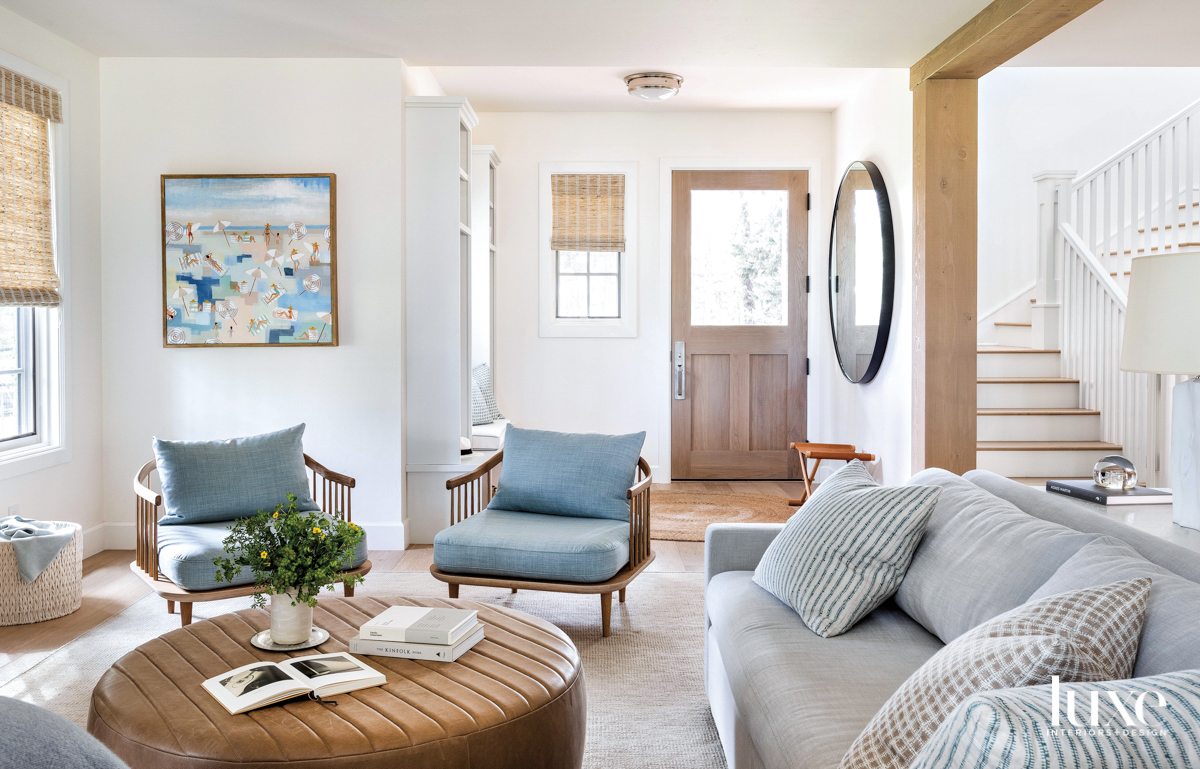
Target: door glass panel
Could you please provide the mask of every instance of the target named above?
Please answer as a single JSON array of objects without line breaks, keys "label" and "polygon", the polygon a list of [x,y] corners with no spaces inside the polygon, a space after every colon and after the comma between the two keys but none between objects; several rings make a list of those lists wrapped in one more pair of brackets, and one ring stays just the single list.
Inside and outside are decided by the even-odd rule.
[{"label": "door glass panel", "polygon": [[691,325],[699,326],[787,325],[787,226],[788,190],[691,190]]}]

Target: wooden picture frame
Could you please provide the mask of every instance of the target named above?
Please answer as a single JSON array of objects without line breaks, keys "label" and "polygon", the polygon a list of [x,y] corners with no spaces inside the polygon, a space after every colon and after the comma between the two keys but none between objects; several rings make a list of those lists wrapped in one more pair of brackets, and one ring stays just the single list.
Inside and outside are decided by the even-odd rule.
[{"label": "wooden picture frame", "polygon": [[301,174],[163,174],[160,179],[161,203],[163,347],[326,347],[338,345],[336,175],[331,173]]}]

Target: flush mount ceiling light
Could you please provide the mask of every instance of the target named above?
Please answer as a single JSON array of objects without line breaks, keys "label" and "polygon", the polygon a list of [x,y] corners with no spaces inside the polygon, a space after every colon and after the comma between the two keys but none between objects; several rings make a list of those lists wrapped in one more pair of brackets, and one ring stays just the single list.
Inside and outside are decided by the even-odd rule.
[{"label": "flush mount ceiling light", "polygon": [[675,95],[679,90],[684,79],[676,74],[653,72],[645,72],[630,75],[624,78],[629,94],[648,101],[663,101]]}]

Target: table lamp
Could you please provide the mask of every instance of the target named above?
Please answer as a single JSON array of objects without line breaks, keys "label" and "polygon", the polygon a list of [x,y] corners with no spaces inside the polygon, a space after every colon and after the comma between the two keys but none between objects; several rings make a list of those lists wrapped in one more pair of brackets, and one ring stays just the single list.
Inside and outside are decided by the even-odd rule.
[{"label": "table lamp", "polygon": [[1170,469],[1175,524],[1200,530],[1200,376],[1200,287],[1200,253],[1140,257],[1132,260],[1125,328],[1119,368],[1132,372],[1192,376],[1173,388]]}]

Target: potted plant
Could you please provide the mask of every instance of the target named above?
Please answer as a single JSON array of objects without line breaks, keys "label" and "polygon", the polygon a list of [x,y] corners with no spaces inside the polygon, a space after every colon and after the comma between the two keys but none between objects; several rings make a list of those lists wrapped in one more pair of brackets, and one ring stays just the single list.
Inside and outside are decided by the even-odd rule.
[{"label": "potted plant", "polygon": [[217,581],[232,582],[248,567],[255,576],[254,606],[265,607],[267,594],[271,599],[271,641],[281,645],[301,644],[308,639],[312,629],[312,611],[322,588],[339,581],[351,586],[364,581],[362,576],[342,573],[353,562],[354,554],[364,535],[362,528],[346,521],[341,513],[299,512],[295,495],[289,494],[286,504],[280,503],[272,513],[261,509],[256,516],[236,520],[223,544],[227,556],[215,559]]}]

